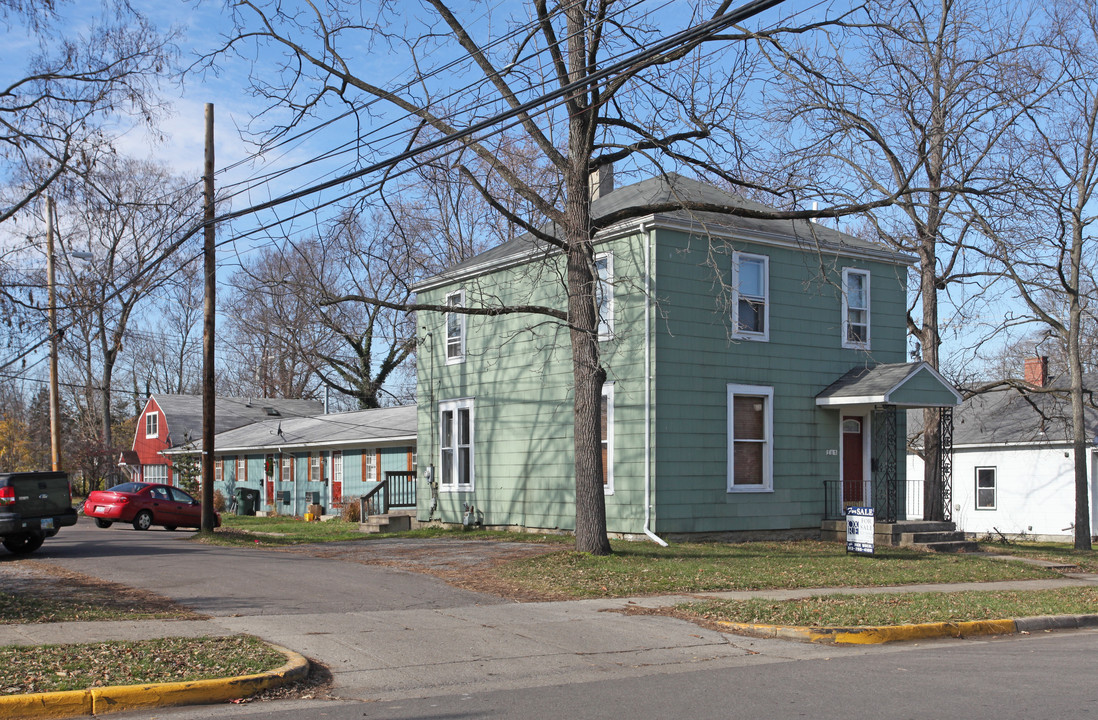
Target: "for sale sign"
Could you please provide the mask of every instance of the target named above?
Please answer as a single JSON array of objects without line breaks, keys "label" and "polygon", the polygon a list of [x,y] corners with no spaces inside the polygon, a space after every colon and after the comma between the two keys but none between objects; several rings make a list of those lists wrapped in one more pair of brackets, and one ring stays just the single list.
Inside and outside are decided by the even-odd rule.
[{"label": "for sale sign", "polygon": [[874,512],[872,507],[852,507],[846,507],[845,513],[847,528],[847,538],[846,547],[848,553],[874,554]]}]

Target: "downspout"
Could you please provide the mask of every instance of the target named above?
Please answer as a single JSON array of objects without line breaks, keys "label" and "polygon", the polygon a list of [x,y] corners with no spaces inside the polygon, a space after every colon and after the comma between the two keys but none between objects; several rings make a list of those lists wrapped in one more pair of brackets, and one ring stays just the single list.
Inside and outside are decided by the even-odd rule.
[{"label": "downspout", "polygon": [[644,255],[645,260],[644,293],[645,310],[644,315],[645,330],[644,361],[645,374],[644,389],[644,421],[645,425],[644,436],[644,518],[643,533],[662,547],[667,547],[668,543],[658,536],[650,529],[652,497],[651,446],[651,393],[652,389],[651,328],[651,250],[654,239],[654,231],[646,225],[641,225],[641,235],[646,237]]}]

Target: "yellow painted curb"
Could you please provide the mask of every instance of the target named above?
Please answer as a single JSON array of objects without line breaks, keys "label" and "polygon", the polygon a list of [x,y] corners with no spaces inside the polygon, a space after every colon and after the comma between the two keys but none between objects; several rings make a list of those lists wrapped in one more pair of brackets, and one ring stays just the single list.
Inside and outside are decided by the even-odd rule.
[{"label": "yellow painted curb", "polygon": [[309,663],[302,655],[282,647],[270,645],[274,649],[286,655],[287,662],[277,669],[253,675],[185,682],[105,687],[75,691],[40,693],[0,697],[0,720],[19,720],[25,718],[65,718],[83,715],[94,715],[153,707],[184,705],[211,704],[244,697],[303,678],[308,675]]},{"label": "yellow painted curb", "polygon": [[928,623],[891,626],[847,627],[825,627],[817,628],[741,623],[718,621],[718,625],[728,628],[731,632],[758,637],[791,639],[806,642],[838,644],[872,644],[944,637],[957,637],[998,634],[1014,634],[1017,630],[1016,620],[1011,619],[977,621]]}]

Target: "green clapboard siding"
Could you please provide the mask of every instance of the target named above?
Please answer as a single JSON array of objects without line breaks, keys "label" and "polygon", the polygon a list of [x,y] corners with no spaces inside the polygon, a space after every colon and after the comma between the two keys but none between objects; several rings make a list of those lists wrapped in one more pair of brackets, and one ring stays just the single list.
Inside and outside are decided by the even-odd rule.
[{"label": "green clapboard siding", "polygon": [[[614,396],[613,493],[606,496],[607,525],[610,532],[643,533],[646,465],[653,473],[652,528],[657,532],[715,532],[819,527],[824,505],[823,481],[839,477],[839,412],[815,407],[815,395],[853,366],[904,361],[906,268],[888,263],[820,255],[811,250],[736,242],[710,247],[706,239],[662,229],[655,230],[650,324],[652,449],[645,455],[645,318],[644,236],[622,237],[596,245],[596,251],[614,253],[614,337],[599,344]],[[468,316],[465,362],[446,364],[444,315],[426,311],[416,320],[423,329],[418,350],[419,468],[439,465],[439,402],[470,398],[473,404],[475,484],[470,492],[439,491],[435,519],[460,523],[466,506],[473,506],[486,524],[568,529],[574,528],[574,475],[572,467],[572,372],[568,332],[553,320],[533,315]],[[774,388],[773,488],[770,492],[727,493],[727,426],[726,389],[729,383]],[[525,266],[507,269],[420,293],[419,303],[444,304],[447,294],[461,288],[468,304],[565,304],[558,256]],[[730,281],[732,249],[766,255],[770,258],[769,342],[731,339],[726,287]],[[842,348],[841,275],[846,266],[871,272],[871,347],[868,351]],[[431,491],[421,482],[418,513],[421,520],[430,515]]]}]

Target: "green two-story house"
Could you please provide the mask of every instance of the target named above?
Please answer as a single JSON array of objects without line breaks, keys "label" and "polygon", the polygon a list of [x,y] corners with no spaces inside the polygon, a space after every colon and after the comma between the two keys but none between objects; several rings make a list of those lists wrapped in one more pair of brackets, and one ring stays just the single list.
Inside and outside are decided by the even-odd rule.
[{"label": "green two-story house", "polygon": [[[601,358],[608,375],[603,391],[602,435],[608,532],[625,536],[726,533],[798,535],[815,532],[844,505],[874,505],[886,516],[902,506],[904,441],[903,408],[957,404],[957,395],[939,375],[923,364],[905,364],[906,277],[913,258],[813,222],[754,219],[681,209],[644,215],[601,232],[595,241]],[[419,519],[543,530],[574,529],[572,365],[568,329],[550,317],[532,314],[475,315],[431,312],[419,314],[418,395]],[[476,256],[417,286],[417,303],[454,307],[566,306],[562,254],[526,235]],[[679,200],[696,205],[765,208],[712,187],[673,174],[617,189],[592,201],[592,216]]]}]

